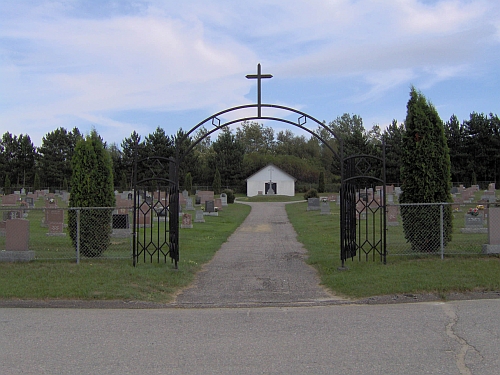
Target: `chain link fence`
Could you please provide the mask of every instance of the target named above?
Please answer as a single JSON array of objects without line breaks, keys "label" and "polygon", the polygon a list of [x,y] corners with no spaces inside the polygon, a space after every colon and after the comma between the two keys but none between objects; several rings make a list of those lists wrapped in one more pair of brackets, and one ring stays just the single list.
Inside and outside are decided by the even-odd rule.
[{"label": "chain link fence", "polygon": [[[438,203],[434,204],[393,204],[387,205],[387,247],[388,255],[406,255],[437,254],[442,256],[455,254],[459,255],[480,255],[491,251],[492,247],[487,247],[491,242],[495,243],[500,236],[500,222],[497,215],[490,216],[492,212],[496,213],[500,208],[493,205],[472,203],[458,204]],[[495,251],[495,245],[493,244],[493,251]]]},{"label": "chain link fence", "polygon": [[5,206],[0,208],[0,252],[17,255],[21,250],[28,250],[32,255],[29,259],[52,260],[60,260],[73,259],[77,261],[89,259],[132,259],[132,229],[133,208],[78,208],[56,207],[37,208],[25,206]]}]

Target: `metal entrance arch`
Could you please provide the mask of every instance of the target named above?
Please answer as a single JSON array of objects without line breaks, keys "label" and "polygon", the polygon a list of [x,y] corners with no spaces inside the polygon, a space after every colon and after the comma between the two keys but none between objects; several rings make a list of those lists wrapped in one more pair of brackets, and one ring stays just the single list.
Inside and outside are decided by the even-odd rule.
[{"label": "metal entrance arch", "polygon": [[[259,63],[256,75],[246,75],[250,79],[257,79],[258,85],[257,104],[241,105],[224,110],[206,118],[186,133],[181,138],[176,140],[176,155],[174,159],[169,159],[170,170],[169,179],[154,178],[149,180],[160,180],[168,183],[170,193],[169,197],[168,214],[170,219],[168,233],[169,237],[168,252],[163,251],[163,245],[156,245],[162,241],[153,242],[148,241],[145,236],[143,241],[136,240],[136,208],[141,212],[149,212],[147,207],[155,209],[156,202],[146,203],[145,210],[140,209],[144,203],[138,198],[134,207],[134,247],[137,243],[138,249],[134,248],[134,264],[141,254],[146,262],[147,254],[152,261],[155,256],[160,260],[160,252],[165,257],[169,254],[176,266],[179,259],[179,222],[178,218],[179,208],[178,194],[179,190],[179,176],[180,164],[188,153],[205,138],[231,124],[254,120],[268,120],[286,123],[297,127],[307,132],[322,142],[340,162],[341,168],[341,213],[340,217],[341,225],[341,252],[342,267],[348,257],[353,258],[361,250],[367,255],[383,252],[383,259],[385,264],[385,159],[383,159],[383,172],[378,179],[365,173],[358,174],[360,164],[357,160],[363,160],[366,166],[368,155],[355,155],[344,158],[343,151],[343,140],[336,136],[334,132],[322,122],[304,112],[285,106],[261,103],[261,79],[272,78],[271,74],[262,74]],[[381,223],[383,236],[379,239],[373,234],[373,240],[365,239],[362,244],[356,235],[357,219],[356,215],[357,207],[356,181],[366,181],[370,178],[382,182],[384,202],[382,206],[375,210],[369,209],[376,215],[382,215]],[[339,150],[335,150],[328,142],[315,132],[307,127],[308,121],[322,128],[338,142]],[[191,136],[194,132],[209,123],[213,128],[192,142],[190,146],[181,153],[181,147]],[[256,108],[257,115],[242,115],[236,119],[225,122],[220,121],[223,115],[233,115],[239,111],[245,113]],[[296,122],[284,117],[295,114]],[[286,116],[278,117],[273,113],[283,112]],[[364,235],[368,236],[368,226]],[[148,250],[150,246],[154,247],[152,251]],[[167,230],[163,231],[166,239]],[[263,110],[270,114],[263,114]],[[145,179],[140,182],[150,181]]]}]

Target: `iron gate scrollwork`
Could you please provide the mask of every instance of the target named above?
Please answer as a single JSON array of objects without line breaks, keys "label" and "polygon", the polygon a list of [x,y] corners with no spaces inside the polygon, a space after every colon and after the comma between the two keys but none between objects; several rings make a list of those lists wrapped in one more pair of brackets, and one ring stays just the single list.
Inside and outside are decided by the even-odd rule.
[{"label": "iron gate scrollwork", "polygon": [[134,189],[133,232],[133,262],[134,266],[139,262],[166,262],[169,256],[176,269],[178,267],[179,255],[179,192],[176,160],[172,158],[158,157],[149,157],[140,160],[136,159],[134,167]]},{"label": "iron gate scrollwork", "polygon": [[375,261],[377,255],[385,265],[386,261],[386,194],[385,167],[385,149],[382,158],[369,155],[355,155],[342,158],[341,172],[342,176],[340,193],[341,235],[341,259],[343,268],[347,259],[356,257],[368,259],[371,255]]}]

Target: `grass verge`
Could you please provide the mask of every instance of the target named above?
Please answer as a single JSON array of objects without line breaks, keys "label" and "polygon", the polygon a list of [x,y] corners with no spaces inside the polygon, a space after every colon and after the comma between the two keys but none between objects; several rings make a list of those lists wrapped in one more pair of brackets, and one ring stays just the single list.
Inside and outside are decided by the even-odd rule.
[{"label": "grass verge", "polygon": [[340,258],[339,217],[337,212],[331,215],[322,215],[317,211],[306,211],[307,203],[297,203],[286,206],[288,216],[298,235],[298,240],[303,243],[309,254],[308,263],[314,266],[318,271],[323,285],[340,295],[352,298],[361,298],[379,295],[411,293],[435,293],[442,296],[452,292],[479,291],[495,291],[500,290],[500,258],[492,256],[451,256],[442,260],[438,257],[388,257],[387,265],[383,265],[379,260],[361,261],[356,260],[347,262],[348,270],[344,271],[337,270],[341,265]]},{"label": "grass verge", "polygon": [[0,299],[43,299],[130,300],[145,301],[165,303],[170,301],[179,289],[188,285],[202,265],[211,259],[215,253],[246,217],[250,211],[250,206],[239,204],[231,204],[219,213],[218,217],[205,217],[206,223],[194,223],[194,229],[180,229],[180,255],[179,270],[174,270],[172,266],[163,264],[139,263],[136,267],[132,267],[132,260],[84,259],[78,265],[73,261],[45,261],[39,260],[28,263],[0,263]]}]

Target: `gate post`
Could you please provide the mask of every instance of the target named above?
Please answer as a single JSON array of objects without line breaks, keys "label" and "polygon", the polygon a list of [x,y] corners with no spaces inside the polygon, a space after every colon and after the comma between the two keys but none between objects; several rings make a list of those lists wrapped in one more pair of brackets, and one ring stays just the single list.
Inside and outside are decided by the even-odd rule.
[{"label": "gate post", "polygon": [[178,235],[179,231],[179,158],[169,158],[169,179],[173,182],[169,198],[169,234],[170,256],[176,270],[178,268],[179,254],[179,239]]}]

